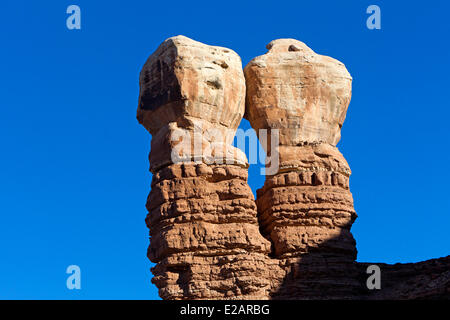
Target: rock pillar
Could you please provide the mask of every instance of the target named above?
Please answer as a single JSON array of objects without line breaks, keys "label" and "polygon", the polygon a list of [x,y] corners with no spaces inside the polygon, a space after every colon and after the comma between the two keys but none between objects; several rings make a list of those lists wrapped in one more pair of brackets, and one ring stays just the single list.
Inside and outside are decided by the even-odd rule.
[{"label": "rock pillar", "polygon": [[278,170],[267,176],[264,186],[257,192],[257,202],[259,222],[263,234],[273,245],[272,257],[280,260],[288,274],[282,286],[274,289],[273,295],[284,298],[318,298],[322,296],[342,298],[352,294],[353,287],[359,285],[347,275],[356,257],[356,244],[350,230],[356,216],[349,187],[350,168],[336,146],[340,138],[340,132],[351,97],[351,77],[344,65],[335,59],[317,54],[303,43],[292,39],[273,40],[267,47],[269,52],[250,61],[244,70],[247,88],[245,116],[255,130],[266,129],[269,137],[278,132],[279,145],[273,146],[268,142],[266,150],[272,159],[278,158]]},{"label": "rock pillar", "polygon": [[148,213],[146,220],[150,233],[149,259],[157,265],[152,270],[154,276],[153,280],[163,299],[267,299],[271,284],[266,265],[271,243],[259,233],[256,207],[251,190],[247,183],[247,160],[245,154],[230,145],[244,112],[245,83],[240,57],[230,49],[206,45],[179,35],[167,40],[149,57],[140,74],[140,92],[137,119],[152,135],[151,151],[149,157],[153,180],[147,203]]}]

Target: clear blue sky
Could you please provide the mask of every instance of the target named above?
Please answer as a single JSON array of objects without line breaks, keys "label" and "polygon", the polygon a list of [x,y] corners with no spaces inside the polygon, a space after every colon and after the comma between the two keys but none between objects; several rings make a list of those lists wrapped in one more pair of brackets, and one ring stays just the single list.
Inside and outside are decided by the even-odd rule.
[{"label": "clear blue sky", "polygon": [[[352,228],[358,247],[358,261],[383,262],[414,262],[450,254],[449,139],[449,56],[450,6],[447,1],[244,1],[22,1],[2,0],[0,6],[0,147],[0,298],[47,299],[158,299],[156,288],[151,283],[150,263],[147,259],[148,231],[144,222],[146,213],[145,204],[151,181],[147,156],[150,148],[150,135],[135,121],[138,93],[138,74],[147,57],[168,37],[181,34],[208,44],[229,47],[240,55],[244,65],[252,58],[266,52],[265,45],[275,38],[297,38],[319,53],[331,56],[345,63],[353,78],[353,96],[338,146],[352,167],[351,188],[359,216]],[[82,274],[82,290],[66,289],[66,267],[72,264],[80,265]],[[81,30],[67,30],[66,25],[66,7],[75,3],[81,7]],[[365,10],[372,3],[381,7],[381,30],[367,30]],[[250,184],[254,192],[264,181],[257,165],[250,167]]]}]

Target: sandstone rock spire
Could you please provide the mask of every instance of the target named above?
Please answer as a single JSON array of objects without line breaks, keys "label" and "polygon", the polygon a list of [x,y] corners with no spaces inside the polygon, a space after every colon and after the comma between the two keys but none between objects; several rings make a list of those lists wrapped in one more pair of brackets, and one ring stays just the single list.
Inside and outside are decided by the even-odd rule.
[{"label": "sandstone rock spire", "polygon": [[[273,156],[279,152],[279,172],[266,177],[265,185],[257,192],[257,202],[260,227],[264,236],[272,242],[274,257],[282,260],[291,273],[304,277],[305,271],[294,271],[305,267],[316,269],[316,274],[307,280],[310,285],[296,291],[291,288],[279,295],[302,297],[314,297],[325,292],[329,295],[345,296],[344,284],[350,292],[357,284],[351,279],[336,275],[330,280],[331,269],[349,269],[356,257],[356,244],[350,231],[351,226],[356,217],[348,182],[350,173],[348,164],[335,146],[340,137],[340,132],[350,100],[351,92],[351,77],[343,64],[334,59],[316,54],[302,42],[291,39],[280,39],[269,42],[267,53],[250,61],[244,70],[247,88],[245,116],[256,131],[263,129],[279,131],[279,147],[272,151],[269,143],[266,151]],[[292,280],[292,285],[298,285],[296,281]],[[325,283],[322,275],[328,279]]]},{"label": "sandstone rock spire", "polygon": [[[234,133],[244,114],[245,82],[239,56],[230,49],[206,45],[179,35],[163,42],[145,64],[140,75],[140,92],[137,119],[152,135],[150,158],[150,168],[153,173],[152,188],[147,201],[148,214],[146,220],[151,235],[148,258],[157,265],[153,268],[153,281],[159,289],[160,296],[165,299],[266,299],[271,286],[266,265],[270,244],[259,232],[253,195],[247,183],[247,161],[245,155],[231,145]],[[200,148],[193,148],[195,138],[200,139]],[[218,164],[211,161],[224,158],[227,164]],[[184,147],[175,151],[180,161],[174,161],[174,149]],[[222,141],[216,137],[226,137]]]}]

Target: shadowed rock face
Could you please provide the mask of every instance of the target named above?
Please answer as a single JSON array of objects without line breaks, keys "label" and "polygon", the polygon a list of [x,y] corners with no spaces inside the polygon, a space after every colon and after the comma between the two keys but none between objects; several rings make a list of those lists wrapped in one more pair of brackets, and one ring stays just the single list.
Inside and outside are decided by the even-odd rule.
[{"label": "shadowed rock face", "polygon": [[[382,272],[382,291],[369,291],[366,286],[368,264],[355,262],[357,250],[350,228],[356,217],[349,185],[350,167],[336,146],[351,97],[351,77],[343,64],[334,59],[316,54],[303,43],[292,39],[273,40],[267,47],[267,53],[250,61],[243,72],[239,56],[230,49],[205,45],[182,36],[167,39],[148,59],[141,72],[138,120],[153,136],[149,160],[153,178],[147,204],[148,214],[146,220],[150,233],[149,259],[155,263],[152,282],[157,286],[162,299],[397,299],[449,298],[450,294],[450,257],[413,264],[379,265]],[[266,150],[270,155],[279,154],[279,169],[266,178],[264,186],[258,190],[256,202],[247,181],[247,160],[245,154],[231,145],[235,131],[244,114],[254,129],[279,130],[279,143],[274,151],[269,142]],[[211,130],[226,138],[217,140]],[[224,164],[210,162],[221,158],[226,160]],[[197,137],[200,142],[198,148],[193,148]],[[174,154],[183,162],[174,161]],[[191,150],[186,156],[181,150]]]}]

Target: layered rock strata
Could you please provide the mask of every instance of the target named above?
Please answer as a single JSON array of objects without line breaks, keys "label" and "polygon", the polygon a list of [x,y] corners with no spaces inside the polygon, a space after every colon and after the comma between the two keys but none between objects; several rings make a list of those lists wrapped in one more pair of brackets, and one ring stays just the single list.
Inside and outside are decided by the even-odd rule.
[{"label": "layered rock strata", "polygon": [[149,213],[146,219],[151,238],[148,254],[149,259],[157,265],[152,269],[154,276],[153,281],[160,290],[161,298],[168,299],[266,299],[271,285],[271,278],[267,255],[270,250],[270,243],[259,234],[254,198],[247,183],[247,169],[235,166],[196,164],[174,164],[160,170],[153,175],[152,189],[147,202]]}]

